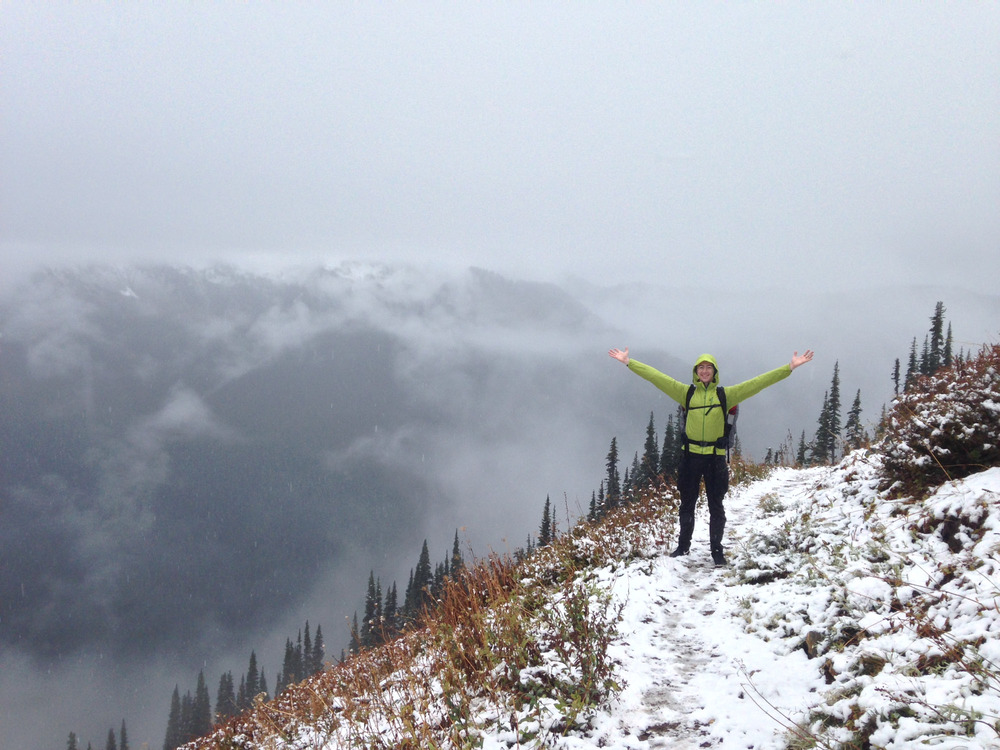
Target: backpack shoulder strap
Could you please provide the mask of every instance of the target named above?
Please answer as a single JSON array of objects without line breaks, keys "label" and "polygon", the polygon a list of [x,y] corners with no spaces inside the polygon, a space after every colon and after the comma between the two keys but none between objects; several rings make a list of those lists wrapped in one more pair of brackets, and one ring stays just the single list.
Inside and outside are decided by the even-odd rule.
[{"label": "backpack shoulder strap", "polygon": [[717,395],[721,405],[724,422],[724,433],[722,438],[717,442],[717,447],[724,447],[727,464],[730,460],[730,436],[732,428],[732,423],[729,419],[729,412],[727,408],[727,403],[725,390],[723,386],[717,386]]},{"label": "backpack shoulder strap", "polygon": [[687,420],[689,413],[690,403],[696,388],[692,382],[687,391],[684,406],[684,423],[681,427],[681,432],[682,436],[681,440],[682,444],[682,449],[685,453],[688,451],[689,439],[687,435]]}]

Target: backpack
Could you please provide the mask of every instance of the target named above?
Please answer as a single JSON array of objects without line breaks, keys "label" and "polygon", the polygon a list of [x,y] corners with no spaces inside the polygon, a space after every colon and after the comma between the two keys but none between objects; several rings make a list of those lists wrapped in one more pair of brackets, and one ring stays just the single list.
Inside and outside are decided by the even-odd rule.
[{"label": "backpack", "polygon": [[[724,386],[716,386],[717,395],[722,409],[726,416],[723,436],[714,442],[698,441],[692,441],[687,437],[686,424],[687,415],[690,408],[690,402],[697,386],[691,384],[687,392],[684,408],[685,412],[685,422],[683,432],[684,449],[687,450],[687,444],[693,442],[702,446],[712,446],[725,449],[727,463],[730,459],[730,447],[734,439],[735,427],[739,412],[738,404],[727,410],[727,404]],[[694,407],[699,408],[713,409],[716,405],[711,405],[707,407]]]}]

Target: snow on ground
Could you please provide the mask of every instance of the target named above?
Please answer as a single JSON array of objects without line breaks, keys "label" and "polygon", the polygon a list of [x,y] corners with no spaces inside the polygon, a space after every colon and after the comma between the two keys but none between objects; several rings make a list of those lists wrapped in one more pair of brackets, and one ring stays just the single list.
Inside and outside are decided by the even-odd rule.
[{"label": "snow on ground", "polygon": [[[620,641],[613,648],[626,687],[607,712],[597,717],[590,737],[568,738],[559,746],[569,748],[605,747],[614,749],[723,747],[764,749],[785,747],[784,728],[779,713],[793,713],[815,702],[825,686],[819,670],[810,667],[804,650],[789,651],[787,644],[766,641],[747,631],[740,612],[740,592],[730,585],[731,572],[713,565],[709,554],[707,517],[699,517],[690,555],[676,560],[664,555],[635,563],[609,581],[617,600],[624,605]],[[745,492],[735,491],[727,499],[727,538],[730,548],[737,547],[754,515],[753,498]],[[802,493],[813,477],[799,474],[792,479],[776,479],[754,484],[754,493],[776,491]]]},{"label": "snow on ground", "polygon": [[[585,735],[564,737],[553,746],[570,749],[598,747],[625,750],[664,748],[786,748],[793,736],[820,737],[833,748],[868,737],[872,747],[895,749],[929,746],[959,750],[1000,747],[997,724],[1000,713],[1000,601],[998,580],[1000,541],[1000,468],[944,485],[925,502],[893,503],[877,493],[877,460],[858,453],[837,466],[803,470],[777,469],[767,479],[733,490],[727,499],[730,568],[718,569],[709,560],[706,517],[699,517],[691,555],[675,561],[663,553],[599,575],[623,607],[619,641],[613,647],[625,687],[606,711],[598,712]],[[509,746],[487,738],[486,750]],[[947,533],[935,522],[954,521]]]},{"label": "snow on ground", "polygon": [[[585,720],[552,698],[522,709],[485,700],[468,736],[487,750],[527,747],[627,750],[706,748],[772,750],[793,747],[970,750],[1000,747],[1000,467],[941,485],[925,499],[893,498],[878,489],[885,477],[879,455],[858,451],[834,467],[774,470],[767,478],[732,489],[727,499],[729,568],[716,568],[710,563],[706,513],[700,509],[691,555],[675,560],[668,556],[673,542],[658,530],[644,527],[639,548],[611,564],[580,569],[582,584],[604,593],[591,599],[621,617],[610,650],[621,690]],[[264,744],[230,743],[226,747],[340,748],[366,746],[389,747],[399,729],[373,715],[366,726],[339,725],[331,714],[314,726],[300,725]],[[427,694],[423,721],[442,720],[444,685],[434,682]],[[573,676],[546,636],[536,642],[551,644],[540,662],[570,680]],[[364,745],[360,732],[374,730],[377,741]],[[556,594],[548,605],[554,612],[564,605]],[[525,723],[541,731],[524,734]]]}]

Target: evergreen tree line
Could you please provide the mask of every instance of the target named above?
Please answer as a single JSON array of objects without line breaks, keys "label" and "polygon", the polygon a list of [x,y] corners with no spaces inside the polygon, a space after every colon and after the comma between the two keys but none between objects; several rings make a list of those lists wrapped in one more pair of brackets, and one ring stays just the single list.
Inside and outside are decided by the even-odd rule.
[{"label": "evergreen tree line", "polygon": [[904,393],[909,390],[920,376],[934,375],[939,369],[959,364],[967,358],[963,351],[953,354],[953,339],[951,322],[945,327],[945,305],[939,300],[930,319],[931,325],[918,355],[917,337],[912,340],[905,373],[901,375],[901,359],[896,358],[891,376],[894,384],[894,395],[899,396],[901,387]]},{"label": "evergreen tree line", "polygon": [[[121,726],[119,734],[116,736],[114,729],[109,729],[105,746],[105,750],[130,750],[129,745],[125,720],[123,720]],[[75,732],[70,732],[68,737],[67,750],[81,750],[78,738]],[[92,744],[88,742],[86,750],[94,750]]]},{"label": "evergreen tree line", "polygon": [[839,359],[834,366],[830,387],[824,394],[816,432],[812,441],[807,443],[803,429],[793,461],[789,460],[790,449],[786,444],[782,446],[772,455],[770,448],[764,464],[785,465],[791,463],[802,466],[832,463],[840,456],[867,444],[870,438],[861,419],[861,390],[857,389],[851,408],[848,412],[846,421],[842,422]]},{"label": "evergreen tree line", "polygon": [[[163,750],[172,750],[199,737],[209,734],[214,726],[221,724],[251,708],[257,695],[268,701],[270,697],[266,676],[258,666],[256,651],[251,651],[247,672],[241,676],[237,687],[231,670],[222,674],[218,683],[214,714],[203,669],[198,675],[194,695],[189,691],[181,696],[179,686],[175,686],[171,699]],[[317,626],[313,637],[308,620],[295,643],[287,638],[282,669],[277,674],[275,696],[290,685],[298,682],[323,669],[325,650],[321,626]]]},{"label": "evergreen tree line", "polygon": [[[839,363],[835,365],[830,387],[824,394],[823,403],[817,423],[817,431],[812,441],[808,443],[803,430],[794,457],[794,463],[805,466],[815,464],[831,463],[843,455],[868,443],[871,439],[861,420],[861,394],[859,388],[842,426]],[[960,363],[965,359],[964,353],[954,354],[951,322],[946,325],[944,304],[939,300],[930,319],[931,323],[919,357],[916,336],[912,341],[907,367],[904,373],[899,357],[895,359],[891,375],[895,396],[910,389],[920,376],[933,375],[941,369]],[[775,452],[769,451],[764,463],[787,464],[790,451],[786,444]],[[884,404],[876,433],[880,431],[886,415]]]},{"label": "evergreen tree line", "polygon": [[365,598],[363,617],[359,624],[357,611],[353,616],[349,649],[353,655],[364,649],[372,648],[392,640],[408,626],[418,622],[423,612],[437,600],[447,580],[458,576],[465,566],[456,529],[451,553],[432,569],[427,540],[425,539],[415,568],[411,569],[402,604],[399,603],[397,586],[395,582],[383,593],[381,580],[375,577],[374,571],[370,571]]}]

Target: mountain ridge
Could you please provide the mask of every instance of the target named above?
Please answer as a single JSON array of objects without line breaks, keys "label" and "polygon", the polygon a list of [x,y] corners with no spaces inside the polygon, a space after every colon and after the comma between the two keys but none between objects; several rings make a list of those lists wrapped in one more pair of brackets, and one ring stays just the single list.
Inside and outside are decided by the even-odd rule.
[{"label": "mountain ridge", "polygon": [[[956,399],[926,398],[940,381],[943,393],[964,392],[961,400],[986,405],[964,424],[1000,438],[1000,346],[995,345],[968,362],[929,378],[899,399],[890,415],[892,432],[872,447],[856,450],[834,466],[776,469],[740,482],[727,502],[734,510],[732,570],[707,568],[704,509],[690,557],[669,558],[678,500],[672,487],[655,487],[598,523],[582,523],[520,562],[491,558],[445,593],[425,623],[400,639],[337,665],[186,747],[195,750],[212,748],[469,747],[629,748],[750,747],[761,750],[823,746],[905,748],[921,745],[986,749],[1000,741],[1000,687],[995,668],[1000,650],[1000,465],[979,463],[976,438],[957,448],[934,424],[954,417]],[[924,474],[925,484],[907,478],[920,456],[901,462],[886,461],[901,440],[957,468],[952,476]]]},{"label": "mountain ridge", "polygon": [[[133,671],[149,649],[182,665],[133,680],[165,695],[211,653],[213,672],[238,668],[252,645],[278,642],[300,621],[342,622],[356,606],[361,582],[372,568],[403,581],[423,537],[441,548],[460,526],[472,550],[510,549],[536,526],[543,499],[551,494],[563,516],[582,516],[599,479],[608,439],[616,435],[626,460],[653,411],[660,431],[677,405],[625,374],[605,356],[609,345],[631,345],[635,356],[677,376],[690,371],[690,358],[716,340],[728,383],[780,364],[792,348],[817,347],[821,356],[779,393],[761,393],[740,416],[743,448],[758,457],[793,429],[811,429],[833,357],[840,354],[844,393],[852,393],[860,370],[888,395],[892,354],[899,354],[934,300],[917,299],[895,311],[872,313],[883,344],[863,352],[866,329],[854,322],[845,334],[810,321],[805,307],[788,333],[784,302],[735,297],[693,326],[692,302],[666,287],[632,298],[615,291],[581,294],[566,284],[519,282],[482,269],[448,273],[426,268],[346,265],[263,274],[236,267],[104,266],[53,269],[0,296],[0,382],[3,548],[10,551],[0,597],[6,603],[4,644],[18,660],[3,689],[29,683],[48,696],[71,684],[44,678],[65,663],[85,664],[112,683],[120,671]],[[133,721],[143,710],[113,700],[105,728],[126,714],[135,737],[163,720],[155,706],[148,722]],[[94,712],[83,709],[60,723],[82,728]],[[836,298],[823,296],[814,302],[829,320]],[[167,583],[179,570],[194,583],[189,589]],[[878,413],[864,384],[866,416]],[[186,614],[188,601],[201,602],[202,609]]]}]

